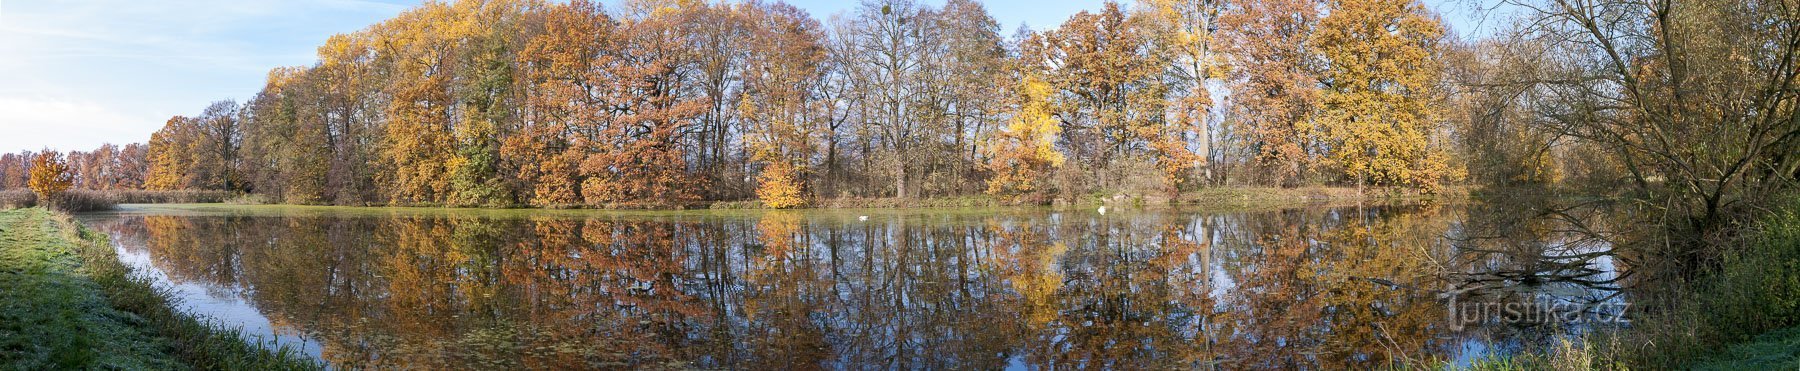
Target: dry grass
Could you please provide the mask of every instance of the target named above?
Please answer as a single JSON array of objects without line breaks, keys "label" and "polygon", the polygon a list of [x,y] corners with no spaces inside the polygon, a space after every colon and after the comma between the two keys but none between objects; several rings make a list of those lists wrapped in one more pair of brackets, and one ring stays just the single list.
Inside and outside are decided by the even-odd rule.
[{"label": "dry grass", "polygon": [[170,191],[120,190],[71,190],[58,195],[50,202],[46,203],[30,190],[24,189],[0,190],[0,209],[26,208],[40,206],[63,212],[82,212],[111,210],[118,204],[214,203],[220,203],[240,197],[235,193],[223,191],[204,191],[192,190]]}]

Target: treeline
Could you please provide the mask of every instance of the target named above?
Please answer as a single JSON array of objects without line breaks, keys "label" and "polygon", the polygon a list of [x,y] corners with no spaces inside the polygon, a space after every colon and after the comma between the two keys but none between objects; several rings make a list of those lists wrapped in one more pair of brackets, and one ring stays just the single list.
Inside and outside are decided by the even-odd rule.
[{"label": "treeline", "polygon": [[0,154],[0,190],[28,188],[34,159],[41,153],[49,152],[58,161],[64,163],[73,188],[95,190],[131,190],[142,189],[147,166],[146,157],[149,146],[134,143],[122,146],[106,144],[90,151],[74,151],[63,153],[47,150]]},{"label": "treeline", "polygon": [[[1770,157],[1793,145],[1781,75],[1746,73],[1733,81],[1768,82],[1766,100],[1733,95],[1715,67],[1770,73],[1784,54],[1733,43],[1721,34],[1706,34],[1707,54],[1662,53],[1666,45],[1642,41],[1688,37],[1692,26],[1730,23],[1732,4],[1688,3],[1670,9],[1701,14],[1658,35],[1656,8],[1637,1],[1567,4],[1552,0],[1517,18],[1518,26],[1481,40],[1455,40],[1426,6],[1414,0],[1149,0],[1076,14],[1058,26],[1008,35],[978,2],[959,0],[932,7],[904,0],[877,0],[823,21],[785,3],[628,0],[615,9],[588,2],[557,4],[526,0],[427,3],[368,29],[330,38],[313,66],[275,69],[262,91],[244,103],[217,102],[195,117],[174,117],[148,143],[142,188],[246,191],[287,203],[584,206],[675,206],[707,201],[757,199],[772,207],[800,206],[823,198],[937,197],[986,193],[1009,201],[1039,203],[1099,192],[1161,195],[1218,185],[1406,187],[1431,191],[1454,182],[1651,190],[1681,177],[1695,179],[1690,190],[1724,201],[1714,188],[1738,186],[1694,165],[1729,165],[1727,158],[1679,158],[1724,152],[1681,145],[1689,138],[1724,141],[1705,146],[1756,150],[1727,175],[1793,173]],[[1568,24],[1625,22],[1605,17],[1629,17],[1630,44]],[[1717,98],[1712,106],[1677,105],[1695,98]],[[1782,13],[1751,7],[1744,18]],[[1788,44],[1759,33],[1771,48]],[[1705,58],[1690,65],[1672,59]]]},{"label": "treeline", "polygon": [[289,203],[586,206],[673,206],[713,200],[759,199],[771,207],[799,206],[824,197],[933,197],[987,193],[1024,203],[1100,191],[1163,194],[1214,184],[1434,186],[1454,179],[1438,87],[1444,30],[1424,6],[1414,1],[1148,1],[1075,14],[1060,26],[1009,36],[978,2],[962,0],[931,6],[901,0],[871,2],[824,22],[788,4],[759,2],[627,1],[615,9],[589,2],[471,1],[426,4],[362,31],[331,37],[312,66],[275,69],[263,90],[244,103],[217,102],[195,117],[174,117],[148,142],[142,188],[250,191]]}]

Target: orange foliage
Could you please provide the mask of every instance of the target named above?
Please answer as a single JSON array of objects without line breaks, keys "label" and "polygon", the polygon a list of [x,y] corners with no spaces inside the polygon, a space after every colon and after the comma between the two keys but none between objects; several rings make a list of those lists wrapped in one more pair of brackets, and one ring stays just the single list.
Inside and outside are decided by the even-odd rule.
[{"label": "orange foliage", "polygon": [[30,172],[29,185],[30,189],[36,193],[44,200],[55,200],[57,196],[69,189],[73,183],[73,178],[69,168],[61,153],[46,150],[39,153],[33,158]]}]

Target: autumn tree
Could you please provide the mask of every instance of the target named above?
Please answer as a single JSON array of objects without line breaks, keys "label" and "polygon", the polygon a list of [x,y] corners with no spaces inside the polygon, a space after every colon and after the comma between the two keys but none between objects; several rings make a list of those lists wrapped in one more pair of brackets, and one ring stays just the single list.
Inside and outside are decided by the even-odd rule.
[{"label": "autumn tree", "polygon": [[590,137],[574,143],[588,152],[581,164],[583,176],[582,195],[588,204],[631,203],[679,205],[696,200],[704,179],[690,175],[681,142],[706,104],[704,97],[695,97],[681,90],[688,62],[677,26],[679,7],[692,4],[663,4],[648,12],[621,22],[612,58],[601,57],[592,72],[603,85],[593,97],[604,105],[587,124],[598,130]]},{"label": "autumn tree", "polygon": [[20,189],[28,187],[30,162],[35,155],[29,151],[20,151],[22,152],[0,154],[0,189]]},{"label": "autumn tree", "polygon": [[148,157],[149,166],[144,185],[145,189],[154,190],[173,190],[187,188],[191,186],[185,180],[193,164],[191,139],[194,125],[189,118],[177,116],[169,120],[162,129],[152,134],[149,144]]},{"label": "autumn tree", "polygon": [[766,206],[777,208],[801,206],[809,199],[807,182],[820,135],[814,101],[815,85],[820,80],[825,50],[818,42],[823,38],[820,24],[792,5],[779,4],[771,6],[747,5],[743,7],[751,33],[748,57],[742,76],[744,92],[737,109],[747,128],[744,140],[752,161],[761,165],[756,193]]},{"label": "autumn tree", "polygon": [[1317,25],[1322,2],[1315,0],[1245,0],[1220,17],[1223,54],[1233,70],[1227,81],[1235,103],[1230,110],[1254,168],[1261,181],[1283,186],[1297,185],[1303,176],[1316,165],[1318,149],[1316,125],[1320,90],[1316,52],[1308,41]]},{"label": "autumn tree", "polygon": [[1018,109],[1005,129],[994,136],[988,150],[988,169],[992,174],[987,183],[987,192],[1013,202],[1017,202],[1024,198],[1040,202],[1047,190],[1050,173],[1063,165],[1064,155],[1055,147],[1061,129],[1050,102],[1052,90],[1048,83],[1035,76],[1027,75],[1015,90]]},{"label": "autumn tree", "polygon": [[1158,37],[1148,16],[1124,11],[1118,4],[1109,2],[1099,13],[1080,12],[1055,29],[1030,36],[1021,44],[1023,63],[1045,69],[1045,79],[1056,91],[1055,101],[1069,155],[1092,175],[1096,188],[1113,188],[1134,176],[1154,174],[1116,174],[1115,161],[1155,155],[1152,145],[1169,133],[1164,116],[1169,88],[1162,77],[1168,64],[1167,51],[1157,47]]},{"label": "autumn tree", "polygon": [[45,148],[34,156],[31,162],[29,188],[47,203],[55,203],[60,195],[71,188],[74,182],[73,175],[62,154]]},{"label": "autumn tree", "polygon": [[1141,3],[1151,25],[1159,35],[1158,49],[1168,49],[1169,57],[1167,74],[1169,101],[1165,128],[1151,139],[1151,146],[1157,154],[1158,165],[1169,192],[1178,192],[1181,186],[1196,174],[1192,172],[1203,167],[1210,174],[1209,163],[1216,131],[1211,110],[1215,104],[1208,84],[1226,75],[1226,66],[1215,46],[1223,12],[1229,5],[1226,0],[1145,0]]},{"label": "autumn tree", "polygon": [[523,139],[507,142],[508,151],[534,181],[533,203],[546,205],[636,203],[678,205],[696,199],[699,186],[688,172],[681,141],[705,105],[704,99],[691,99],[680,90],[683,68],[673,8],[644,12],[639,18],[617,21],[605,14],[597,4],[578,2],[549,11],[545,33],[533,38],[520,58],[535,89],[529,103],[536,116],[526,123]]},{"label": "autumn tree", "polygon": [[1321,20],[1309,43],[1327,62],[1321,77],[1324,88],[1320,100],[1323,111],[1318,121],[1321,136],[1329,150],[1329,159],[1351,181],[1361,187],[1366,184],[1411,186],[1432,190],[1450,176],[1442,148],[1433,144],[1439,118],[1435,90],[1441,68],[1434,53],[1444,30],[1422,4],[1411,0],[1333,0],[1328,3],[1328,15]]}]

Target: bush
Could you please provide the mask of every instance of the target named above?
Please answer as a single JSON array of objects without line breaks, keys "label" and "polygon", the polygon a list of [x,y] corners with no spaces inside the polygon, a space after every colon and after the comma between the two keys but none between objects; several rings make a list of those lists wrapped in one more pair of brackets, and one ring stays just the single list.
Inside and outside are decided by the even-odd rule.
[{"label": "bush", "polygon": [[8,190],[0,190],[0,208],[10,209],[15,208],[27,208],[35,206],[37,202],[37,198],[35,193],[27,189],[10,189]]},{"label": "bush", "polygon": [[114,203],[123,204],[150,204],[173,203],[222,203],[237,196],[235,192],[222,191],[188,190],[164,191],[130,190],[116,190],[114,191],[104,191]]},{"label": "bush", "polygon": [[102,191],[72,190],[55,195],[48,206],[55,210],[66,212],[81,212],[110,210],[114,208],[115,203],[110,195]]},{"label": "bush", "polygon": [[1685,363],[1716,353],[1726,345],[1745,341],[1770,331],[1800,325],[1800,200],[1789,202],[1758,219],[1737,241],[1721,248],[1719,264],[1691,282],[1679,284],[1661,299],[1646,304],[1664,303],[1668,308],[1633,321],[1631,330],[1625,333],[1628,344],[1648,344],[1652,346],[1635,349],[1619,349],[1631,354],[1637,363],[1665,367],[1683,367]]}]

